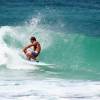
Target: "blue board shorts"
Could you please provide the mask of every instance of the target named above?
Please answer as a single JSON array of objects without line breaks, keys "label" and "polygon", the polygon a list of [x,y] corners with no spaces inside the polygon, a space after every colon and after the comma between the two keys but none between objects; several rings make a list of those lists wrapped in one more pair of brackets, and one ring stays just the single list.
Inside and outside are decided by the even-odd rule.
[{"label": "blue board shorts", "polygon": [[37,57],[39,53],[35,51],[32,51],[32,55],[33,57]]}]

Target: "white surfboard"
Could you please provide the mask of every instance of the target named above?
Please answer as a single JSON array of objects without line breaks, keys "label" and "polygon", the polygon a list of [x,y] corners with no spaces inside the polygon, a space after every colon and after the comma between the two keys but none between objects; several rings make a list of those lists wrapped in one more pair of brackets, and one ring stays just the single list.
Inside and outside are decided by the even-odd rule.
[{"label": "white surfboard", "polygon": [[49,64],[42,62],[39,61],[39,62],[34,61],[30,61],[26,60],[25,62],[28,64],[35,66],[53,66],[53,64]]}]

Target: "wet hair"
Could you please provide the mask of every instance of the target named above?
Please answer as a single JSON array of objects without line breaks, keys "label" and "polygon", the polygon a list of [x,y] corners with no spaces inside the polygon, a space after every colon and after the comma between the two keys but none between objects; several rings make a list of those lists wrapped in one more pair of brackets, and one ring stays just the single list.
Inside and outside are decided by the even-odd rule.
[{"label": "wet hair", "polygon": [[32,41],[36,41],[36,38],[32,36],[30,39]]}]

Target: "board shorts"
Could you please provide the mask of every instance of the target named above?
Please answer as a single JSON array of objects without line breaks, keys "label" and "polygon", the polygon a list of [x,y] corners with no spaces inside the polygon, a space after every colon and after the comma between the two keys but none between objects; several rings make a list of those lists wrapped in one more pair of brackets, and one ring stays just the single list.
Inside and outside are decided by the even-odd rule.
[{"label": "board shorts", "polygon": [[33,57],[37,57],[39,53],[36,51],[32,51],[32,55]]}]

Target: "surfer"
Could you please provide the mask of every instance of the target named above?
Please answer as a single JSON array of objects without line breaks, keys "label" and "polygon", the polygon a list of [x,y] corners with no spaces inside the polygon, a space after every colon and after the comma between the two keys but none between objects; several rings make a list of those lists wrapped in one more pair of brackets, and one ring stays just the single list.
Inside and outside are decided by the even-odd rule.
[{"label": "surfer", "polygon": [[39,42],[37,41],[35,37],[32,36],[30,39],[31,44],[30,44],[23,49],[23,51],[29,60],[34,59],[32,60],[36,60],[36,58],[39,54],[41,50],[41,46]]}]

